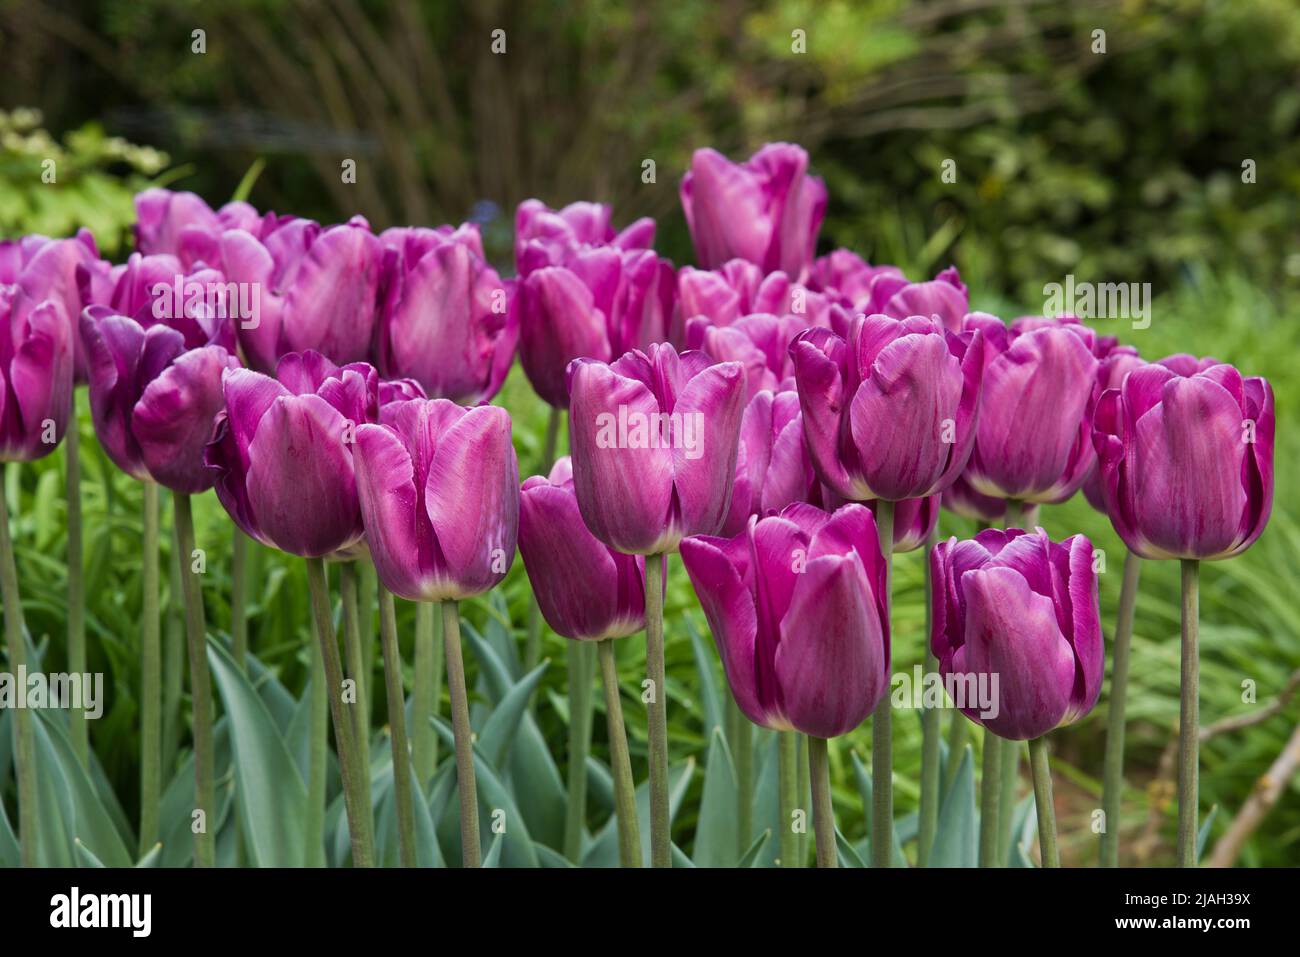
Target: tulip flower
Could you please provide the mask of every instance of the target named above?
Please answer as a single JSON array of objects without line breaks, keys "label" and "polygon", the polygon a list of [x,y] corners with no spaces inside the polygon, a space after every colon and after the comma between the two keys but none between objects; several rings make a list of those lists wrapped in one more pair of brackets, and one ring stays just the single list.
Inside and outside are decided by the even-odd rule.
[{"label": "tulip flower", "polygon": [[533,269],[548,265],[563,265],[579,248],[611,246],[621,250],[652,249],[655,237],[655,221],[648,217],[640,218],[616,234],[611,224],[612,209],[606,204],[575,202],[559,210],[552,210],[539,200],[529,198],[517,207],[515,222],[515,250],[517,271],[521,277]]},{"label": "tulip flower", "polygon": [[729,538],[743,531],[752,516],[764,516],[778,512],[796,501],[822,505],[821,487],[815,476],[805,445],[797,394],[791,389],[776,392],[763,390],[749,400],[742,417],[731,508],[719,534]]},{"label": "tulip flower", "polygon": [[568,406],[567,366],[574,358],[586,358],[609,362],[631,349],[645,348],[666,338],[672,316],[673,267],[649,250],[624,250],[609,246],[578,250],[561,264],[530,269],[518,285],[521,361],[525,372],[538,394],[556,410]]},{"label": "tulip flower", "polygon": [[[970,485],[963,472],[951,486],[942,493],[941,500],[942,506],[955,514],[979,523],[984,527],[1003,525],[1007,522],[1007,500],[984,495],[975,491]],[[1035,525],[1040,507],[1036,504],[1021,503],[1019,524]]]},{"label": "tulip flower", "polygon": [[144,329],[165,325],[181,334],[187,350],[214,344],[233,354],[236,350],[235,324],[244,319],[243,310],[251,306],[218,270],[204,267],[187,271],[175,256],[164,254],[143,256],[134,252],[125,265],[114,270],[109,291],[93,315],[114,314],[130,318]]},{"label": "tulip flower", "polygon": [[969,311],[968,291],[955,267],[949,267],[930,281],[915,283],[909,281],[900,274],[886,273],[878,276],[872,281],[870,298],[862,311],[868,314],[878,312],[899,319],[917,315],[937,318],[945,328],[955,332],[961,331],[963,318]]},{"label": "tulip flower", "polygon": [[808,153],[795,144],[768,143],[744,163],[734,163],[712,149],[695,150],[690,168],[681,181],[680,196],[698,260],[706,268],[716,268],[732,258],[745,259],[761,267],[764,273],[780,270],[799,279],[811,265],[828,195],[823,180],[807,175]]},{"label": "tulip flower", "polygon": [[964,328],[985,334],[984,388],[975,445],[965,476],[972,489],[982,495],[1025,502],[1054,504],[1067,500],[1082,485],[1096,458],[1088,439],[1090,415],[1097,397],[1097,360],[1093,353],[1094,333],[1081,324],[1064,322],[1033,329],[1007,328],[996,317],[977,313],[966,317]]},{"label": "tulip flower", "polygon": [[797,730],[809,735],[813,750],[818,865],[835,864],[834,837],[824,759],[825,739],[852,731],[874,710],[887,693],[890,655],[887,570],[874,519],[865,507],[852,503],[831,514],[804,504],[793,504],[774,517],[752,518],[746,531],[730,539],[699,536],[682,541],[682,559],[713,632],[733,696],[743,713],[756,724],[776,730]]},{"label": "tulip flower", "polygon": [[374,331],[383,257],[382,246],[362,217],[355,217],[347,223],[326,227],[306,219],[278,219],[269,230],[228,229],[220,235],[221,270],[228,280],[257,290],[259,309],[257,318],[239,323],[239,339],[251,368],[263,372],[272,371],[281,355],[314,350],[341,364],[369,359]]},{"label": "tulip flower", "polygon": [[0,373],[4,387],[0,409],[0,462],[32,461],[48,455],[63,438],[69,422],[72,399],[73,347],[70,325],[59,299],[35,300],[18,285],[0,285],[0,322],[5,330],[0,342]]},{"label": "tulip flower", "polygon": [[257,236],[265,219],[249,204],[240,200],[229,202],[216,212],[194,192],[149,188],[136,195],[134,201],[136,212],[134,230],[136,250],[146,255],[167,254],[177,257],[187,271],[201,262],[213,267],[220,263],[220,236],[226,229],[243,229]]},{"label": "tulip flower", "polygon": [[871,309],[873,288],[877,280],[886,277],[905,280],[903,273],[898,267],[891,265],[871,265],[851,250],[841,248],[814,260],[808,285],[854,313],[860,312],[867,314],[881,310]]},{"label": "tulip flower", "polygon": [[[1131,370],[1145,363],[1134,348],[1100,340],[1096,351],[1099,362],[1097,377],[1099,396],[1108,390],[1120,388],[1125,378]],[[1104,514],[1106,510],[1099,465],[1094,465],[1082,487],[1086,499],[1092,507]]]},{"label": "tulip flower", "polygon": [[946,331],[936,320],[919,317],[899,320],[879,315],[854,319],[848,341],[826,330],[812,329],[800,335],[791,346],[808,447],[820,479],[841,498],[854,501],[881,498],[891,501],[927,497],[943,490],[960,474],[973,444],[983,368],[984,339],[979,334],[959,336]]},{"label": "tulip flower", "polygon": [[455,229],[390,229],[379,236],[385,248],[385,290],[380,311],[377,354],[380,371],[386,377],[411,377],[420,382],[427,394],[468,404],[486,401],[498,392],[512,363],[518,335],[517,318],[510,306],[510,288],[485,260],[477,228],[467,225]]},{"label": "tulip flower", "polygon": [[698,349],[715,361],[738,361],[745,367],[747,400],[752,400],[761,390],[775,391],[793,375],[793,366],[789,350],[790,343],[807,328],[807,323],[798,317],[790,315],[780,317],[768,314],[752,314],[728,326],[716,326],[700,316],[687,323],[686,345],[688,349]]},{"label": "tulip flower", "polygon": [[745,260],[735,259],[712,271],[683,267],[677,274],[678,316],[681,323],[686,324],[701,316],[714,326],[729,326],[747,315],[758,313],[797,317],[802,323],[802,327],[823,326],[841,332],[848,327],[849,316],[841,304],[830,296],[794,281],[784,272],[763,273],[759,267]]}]

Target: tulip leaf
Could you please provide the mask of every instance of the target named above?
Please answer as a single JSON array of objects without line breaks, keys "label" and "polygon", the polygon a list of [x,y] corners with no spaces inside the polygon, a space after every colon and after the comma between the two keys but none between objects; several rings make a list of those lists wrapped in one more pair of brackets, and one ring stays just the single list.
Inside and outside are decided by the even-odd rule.
[{"label": "tulip leaf", "polygon": [[696,867],[695,863],[674,843],[670,843],[670,850],[671,866],[674,868],[683,868],[687,869]]},{"label": "tulip leaf", "polygon": [[589,755],[586,762],[587,798],[589,814],[607,815],[614,813],[614,793],[612,776],[606,765],[596,758]]},{"label": "tulip leaf", "polygon": [[155,843],[153,847],[137,861],[134,867],[137,869],[149,869],[158,867],[161,857],[162,843]]},{"label": "tulip leaf", "polygon": [[844,836],[837,826],[834,831],[840,866],[855,868],[866,868],[866,864],[855,848]]},{"label": "tulip leaf", "polygon": [[734,766],[721,727],[714,727],[710,739],[704,783],[695,835],[693,862],[700,867],[731,867],[737,862],[739,836],[737,808],[738,790]]},{"label": "tulip leaf", "polygon": [[684,620],[691,644],[699,679],[699,692],[703,717],[704,733],[711,736],[713,728],[723,728],[725,733],[723,699],[717,684],[713,663],[717,656],[714,649],[707,648],[691,616],[687,615]]},{"label": "tulip leaf", "polygon": [[[374,773],[374,809],[377,858],[385,866],[397,867],[401,861],[394,787],[394,775],[389,738],[385,742],[381,753],[377,753],[379,763]],[[412,794],[416,867],[445,867],[427,803],[422,799],[412,769],[410,784]]]},{"label": "tulip leaf", "polygon": [[[195,776],[193,752],[188,752],[163,793],[160,811],[162,852],[161,867],[172,868],[188,866],[193,858],[192,812],[195,806]],[[223,716],[216,723],[213,730],[214,766],[218,769],[229,766],[229,744],[227,719]],[[208,823],[219,830],[225,819],[232,803],[228,788],[216,791],[217,806],[216,821]]]},{"label": "tulip leaf", "polygon": [[763,850],[769,841],[772,833],[770,828],[761,832],[738,862],[737,867],[743,869],[753,868],[757,866]]},{"label": "tulip leaf", "polygon": [[[602,867],[615,868],[619,866],[617,823],[612,816],[586,847],[581,863],[582,867]],[[694,759],[684,761],[669,768],[669,800],[670,822],[677,813],[688,789],[694,772]],[[636,790],[637,810],[643,862],[650,862],[650,822],[648,781],[642,781]]]},{"label": "tulip leaf", "polygon": [[237,797],[236,807],[250,864],[260,867],[301,867],[306,859],[306,837],[303,826],[306,817],[307,791],[296,765],[266,705],[226,650],[215,643],[208,643],[208,656],[214,680],[221,695],[230,729]]},{"label": "tulip leaf", "polygon": [[540,843],[534,842],[534,846],[541,868],[574,868],[573,864],[559,852]]},{"label": "tulip leaf", "polygon": [[976,867],[978,858],[978,825],[976,811],[973,750],[967,745],[951,787],[947,790],[940,808],[936,833],[929,860],[924,865],[929,868],[948,867]]},{"label": "tulip leaf", "polygon": [[484,868],[499,868],[501,865],[501,859],[503,843],[503,834],[497,832],[494,836],[490,847],[486,855],[483,857],[481,865]]},{"label": "tulip leaf", "polygon": [[104,863],[85,846],[78,837],[74,841],[74,846],[77,858],[77,866],[83,868],[105,868]]},{"label": "tulip leaf", "polygon": [[[0,801],[0,868],[20,867],[21,859],[20,847],[13,829],[9,821],[2,801]],[[1,734],[4,728],[0,728]]]},{"label": "tulip leaf", "polygon": [[1218,814],[1219,809],[1219,805],[1215,804],[1211,808],[1206,817],[1198,832],[1196,848],[1196,858],[1199,862],[1202,856],[1210,834],[1211,828]]},{"label": "tulip leaf", "polygon": [[1035,864],[1029,855],[1029,850],[1037,838],[1037,826],[1035,798],[1032,793],[1021,800],[1013,812],[1012,819],[1011,843],[1008,855],[1008,866],[1016,868],[1034,868]]},{"label": "tulip leaf", "polygon": [[[789,822],[782,822],[779,804],[778,744],[780,734],[789,732],[770,733],[755,739],[755,768],[754,821],[756,827],[767,827],[773,835],[780,835],[782,827],[789,827]],[[759,857],[753,866],[760,867],[771,867],[777,864],[780,853],[780,840],[774,840],[767,843],[759,852]]]},{"label": "tulip leaf", "polygon": [[505,762],[511,745],[516,739],[520,722],[535,691],[548,666],[548,662],[543,662],[518,681],[493,709],[477,736],[478,745],[495,766],[502,766]]}]

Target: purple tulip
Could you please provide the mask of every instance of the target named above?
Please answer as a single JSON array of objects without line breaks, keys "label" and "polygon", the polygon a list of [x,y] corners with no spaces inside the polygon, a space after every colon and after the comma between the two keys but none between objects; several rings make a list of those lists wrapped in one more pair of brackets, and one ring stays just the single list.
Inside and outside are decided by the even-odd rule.
[{"label": "purple tulip", "polygon": [[[1098,340],[1098,347],[1095,353],[1099,361],[1097,376],[1099,395],[1108,390],[1120,388],[1127,374],[1144,363],[1134,347],[1118,345],[1111,336]],[[1081,488],[1086,499],[1093,508],[1105,514],[1106,509],[1100,474],[1099,462],[1090,471]]]},{"label": "purple tulip", "polygon": [[[983,495],[972,488],[963,472],[952,485],[942,493],[941,503],[944,508],[961,517],[995,526],[1003,524],[1006,516],[1007,504],[1006,499]],[[1022,520],[1024,524],[1032,526],[1037,520],[1039,505],[1025,503],[1023,507]]]},{"label": "purple tulip", "polygon": [[774,517],[752,519],[747,529],[733,538],[691,537],[681,543],[682,559],[712,629],[735,700],[748,719],[767,728],[798,731],[820,738],[834,737],[857,728],[887,691],[890,651],[886,568],[873,519],[866,507],[852,503],[831,514],[807,505],[793,504]]},{"label": "purple tulip", "polygon": [[498,392],[513,361],[518,335],[517,317],[510,303],[510,287],[485,260],[477,228],[466,224],[458,229],[391,229],[379,236],[385,248],[385,289],[379,319],[377,356],[380,370],[386,377],[411,377],[420,382],[427,394],[468,404],[486,401]]},{"label": "purple tulip", "polygon": [[111,287],[109,265],[99,258],[95,240],[89,230],[81,229],[73,239],[52,240],[42,236],[30,236],[15,242],[4,244],[8,247],[0,257],[0,282],[18,284],[32,303],[57,300],[69,324],[69,340],[74,350],[74,373],[77,382],[86,381],[86,361],[76,329],[78,317],[85,306],[104,301]]},{"label": "purple tulip", "polygon": [[1,284],[0,289],[0,324],[5,329],[0,338],[0,380],[4,386],[0,398],[0,462],[35,460],[49,454],[62,439],[69,421],[72,399],[74,351],[70,323],[58,299],[35,300],[16,285]]},{"label": "purple tulip", "polygon": [[751,517],[774,514],[796,501],[822,505],[821,490],[805,446],[797,393],[791,389],[780,391],[760,391],[748,401],[743,413],[730,510],[719,534],[726,537],[732,537],[745,530]]},{"label": "purple tulip", "polygon": [[766,144],[745,163],[733,163],[713,149],[697,149],[680,186],[680,196],[698,260],[706,268],[715,268],[736,257],[758,265],[766,274],[778,270],[800,279],[811,264],[827,201],[827,193],[823,180],[807,175],[808,155],[800,146],[783,143]]},{"label": "purple tulip", "polygon": [[174,255],[166,254],[143,256],[135,252],[126,264],[114,270],[110,292],[98,306],[107,306],[110,313],[131,318],[144,329],[165,325],[182,334],[186,350],[209,345],[217,345],[233,354],[236,350],[235,324],[243,304],[232,297],[232,288],[218,270],[202,267],[188,272]]},{"label": "purple tulip", "polygon": [[881,310],[870,309],[874,284],[882,277],[905,278],[898,267],[891,265],[872,266],[851,250],[840,248],[815,260],[811,270],[809,283],[810,287],[826,295],[833,301],[855,313],[860,312],[867,314]]},{"label": "purple tulip", "polygon": [[581,249],[565,259],[564,265],[547,265],[527,271],[518,287],[521,365],[536,391],[546,402],[558,408],[568,407],[567,366],[574,358],[588,358],[609,362],[631,349],[644,348],[668,336],[674,290],[673,266],[648,249],[623,250],[610,246]]},{"label": "purple tulip", "polygon": [[686,342],[687,349],[698,349],[715,361],[738,361],[745,367],[747,401],[763,390],[776,391],[794,375],[789,349],[791,343],[808,325],[796,316],[778,316],[767,314],[754,314],[742,318],[729,326],[715,326],[701,316],[691,320],[687,323]]},{"label": "purple tulip", "polygon": [[1029,740],[1086,715],[1096,703],[1104,674],[1104,654],[1092,544],[1080,534],[1054,544],[1044,531],[992,530],[981,531],[973,540],[950,539],[935,546],[931,558],[933,620],[931,642],[945,680],[969,691],[982,684],[993,696],[983,709],[975,701],[956,701],[966,715],[1004,739]]},{"label": "purple tulip", "polygon": [[730,260],[715,271],[684,267],[677,273],[678,315],[680,324],[689,324],[692,319],[703,317],[715,326],[728,326],[750,314],[767,314],[797,317],[804,327],[823,326],[841,332],[848,327],[849,317],[845,309],[829,296],[793,281],[783,272],[762,273],[759,267],[746,260]]},{"label": "purple tulip", "polygon": [[1079,489],[1096,460],[1089,438],[1091,413],[1097,397],[1097,360],[1094,355],[1095,335],[1086,326],[1066,321],[1029,329],[1022,324],[1009,329],[995,317],[977,312],[966,317],[964,328],[983,332],[985,341],[984,387],[974,449],[966,471],[966,480],[974,491],[990,497],[1054,504],[1065,501]]},{"label": "purple tulip", "polygon": [[675,550],[685,535],[716,533],[729,513],[744,400],[744,372],[737,362],[713,364],[700,352],[677,353],[670,344],[655,344],[645,353],[633,349],[611,364],[579,358],[570,365],[570,432],[575,489],[583,518],[597,539],[620,551],[637,554],[656,554]]},{"label": "purple tulip", "polygon": [[349,549],[361,540],[363,529],[353,465],[353,447],[358,426],[379,420],[379,383],[377,371],[364,362],[339,367],[317,352],[287,354],[278,364],[275,379],[244,368],[226,369],[222,378],[226,409],[217,416],[213,439],[206,448],[206,463],[214,470],[217,496],[236,523],[251,537],[286,552],[305,557],[323,557]]},{"label": "purple tulip", "polygon": [[645,628],[644,579],[644,558],[615,551],[597,540],[586,528],[579,510],[572,475],[571,461],[567,456],[559,459],[547,477],[535,476],[524,481],[519,501],[519,550],[541,612],[553,631],[569,639],[600,640],[631,635]]},{"label": "purple tulip", "polygon": [[383,256],[381,244],[362,217],[355,217],[347,223],[326,227],[306,219],[286,218],[259,235],[242,228],[225,230],[220,236],[221,268],[227,279],[257,292],[258,316],[238,324],[239,340],[250,365],[261,372],[274,370],[279,357],[293,352],[316,351],[339,363],[365,360],[370,356],[377,311],[377,300]]},{"label": "purple tulip", "polygon": [[636,220],[617,234],[611,224],[611,208],[606,204],[575,202],[559,210],[552,210],[539,200],[528,199],[518,205],[515,221],[515,250],[517,270],[521,278],[533,269],[551,265],[562,265],[581,248],[610,246],[623,250],[652,249],[655,237],[655,221],[648,217]]},{"label": "purple tulip", "polygon": [[1091,432],[1098,452],[1104,502],[1114,527],[1129,549],[1140,557],[1215,560],[1239,555],[1261,535],[1270,515],[1273,496],[1274,413],[1272,388],[1264,378],[1244,378],[1232,365],[1200,363],[1190,357],[1174,357],[1174,361],[1144,365],[1130,371],[1119,388],[1107,390],[1098,403]]},{"label": "purple tulip", "polygon": [[902,320],[876,315],[854,319],[847,340],[823,329],[810,329],[797,338],[791,348],[809,450],[821,480],[839,496],[852,502],[881,497],[893,501],[931,496],[951,484],[964,467],[974,441],[985,344],[980,334],[953,334],[932,318],[914,317]]},{"label": "purple tulip", "polygon": [[101,446],[114,464],[139,481],[154,481],[178,493],[197,494],[213,486],[214,476],[204,463],[205,447],[212,434],[215,420],[225,404],[221,380],[225,370],[239,367],[238,360],[219,344],[188,348],[183,333],[165,324],[145,325],[102,306],[89,306],[80,317],[80,330],[89,364],[89,393],[92,417]]},{"label": "purple tulip", "polygon": [[[940,494],[935,494],[927,497],[905,500],[895,503],[893,531],[893,554],[899,554],[917,550],[926,544],[937,525],[940,508]],[[874,516],[877,512],[880,500],[872,500],[867,503]]]},{"label": "purple tulip", "polygon": [[519,522],[519,485],[517,461],[511,442],[511,419],[503,408],[485,405],[467,409],[444,399],[416,400],[385,405],[380,424],[366,424],[357,429],[355,450],[356,478],[368,545],[380,580],[392,593],[413,601],[459,600],[488,591],[504,578],[515,553]]},{"label": "purple tulip", "polygon": [[936,318],[945,328],[955,332],[961,331],[963,318],[969,311],[968,291],[955,267],[949,267],[930,281],[915,283],[909,281],[900,273],[885,273],[873,278],[870,298],[862,310],[865,314],[880,313],[899,319],[917,315]]},{"label": "purple tulip", "polygon": [[187,272],[201,263],[213,266],[220,264],[220,236],[226,229],[242,229],[257,235],[265,219],[249,203],[232,200],[215,213],[204,200],[193,192],[151,188],[135,195],[137,219],[134,229],[137,250],[145,255],[166,254],[177,257]]}]

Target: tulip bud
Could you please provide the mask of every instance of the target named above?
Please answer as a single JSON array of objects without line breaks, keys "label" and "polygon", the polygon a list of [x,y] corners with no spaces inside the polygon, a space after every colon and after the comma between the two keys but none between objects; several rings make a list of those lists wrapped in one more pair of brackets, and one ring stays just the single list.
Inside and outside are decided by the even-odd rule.
[{"label": "tulip bud", "polygon": [[936,320],[918,317],[901,320],[876,315],[854,319],[848,340],[822,329],[807,330],[790,346],[808,446],[820,479],[840,497],[853,501],[882,498],[894,501],[932,496],[952,483],[965,465],[975,438],[976,414],[980,397],[984,342],[980,334],[958,335],[947,331]]},{"label": "tulip bud", "polygon": [[594,538],[584,524],[577,503],[569,457],[560,458],[548,477],[534,476],[523,482],[519,506],[519,548],[537,603],[547,623],[557,633],[570,639],[599,640],[630,635],[645,628],[644,585],[644,558],[615,551]]},{"label": "tulip bud", "polygon": [[682,560],[709,622],[735,701],[747,717],[761,726],[827,738],[852,731],[870,714],[887,690],[890,652],[886,567],[871,514],[863,505],[849,504],[832,515],[808,505],[793,504],[774,517],[751,519],[748,529],[733,538],[691,537],[681,543]]},{"label": "tulip bud", "polygon": [[0,343],[0,378],[3,382],[0,423],[0,462],[35,460],[49,454],[63,437],[71,415],[74,353],[69,321],[59,299],[34,300],[17,285],[0,285]]},{"label": "tulip bud", "polygon": [[511,442],[511,419],[503,408],[485,405],[467,409],[443,399],[414,400],[384,406],[380,423],[358,427],[355,451],[357,485],[369,549],[381,583],[396,595],[414,601],[460,600],[488,591],[505,577],[515,553],[519,520],[519,485],[517,461]]},{"label": "tulip bud", "polygon": [[709,270],[735,258],[743,259],[758,265],[765,274],[778,270],[800,279],[811,264],[828,197],[823,180],[807,175],[808,155],[800,146],[783,143],[767,144],[744,163],[733,163],[712,149],[697,149],[680,186],[680,197],[699,263]]},{"label": "tulip bud", "polygon": [[1181,356],[1132,369],[1118,388],[1106,391],[1098,402],[1091,433],[1097,449],[1104,504],[1116,530],[1129,549],[1141,557],[1213,560],[1239,555],[1260,536],[1270,516],[1273,494],[1274,414],[1272,388],[1264,378],[1244,378],[1233,366]]},{"label": "tulip bud", "polygon": [[1091,542],[1080,534],[1054,544],[1041,528],[1033,532],[992,530],[981,531],[973,540],[938,542],[930,555],[933,587],[931,646],[945,680],[954,688],[984,688],[993,693],[992,701],[956,701],[967,716],[1004,739],[1029,740],[1086,715],[1098,701],[1104,670],[1104,652]]},{"label": "tulip bud", "polygon": [[717,532],[729,512],[744,398],[744,374],[738,362],[713,364],[700,352],[677,353],[669,344],[652,345],[648,353],[632,350],[612,364],[581,358],[570,364],[570,433],[576,494],[584,520],[597,539],[620,551],[637,554],[656,554],[674,550],[685,535]]}]

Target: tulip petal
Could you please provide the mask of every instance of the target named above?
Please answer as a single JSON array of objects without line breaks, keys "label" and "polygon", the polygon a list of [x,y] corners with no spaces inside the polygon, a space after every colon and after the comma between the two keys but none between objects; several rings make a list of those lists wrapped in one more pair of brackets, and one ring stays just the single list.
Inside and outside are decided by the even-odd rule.
[{"label": "tulip petal", "polygon": [[673,474],[684,534],[713,534],[719,530],[729,510],[734,476],[740,427],[744,404],[745,373],[739,363],[726,362],[711,366],[690,380],[681,392],[673,409],[678,434],[671,448]]},{"label": "tulip petal", "polygon": [[218,345],[188,351],[179,357],[160,375],[150,382],[134,407],[131,422],[145,464],[154,480],[174,491],[186,494],[199,494],[214,485],[215,475],[204,466],[204,450],[212,434],[214,419],[226,404],[222,388],[222,370],[236,366],[237,361]]}]

